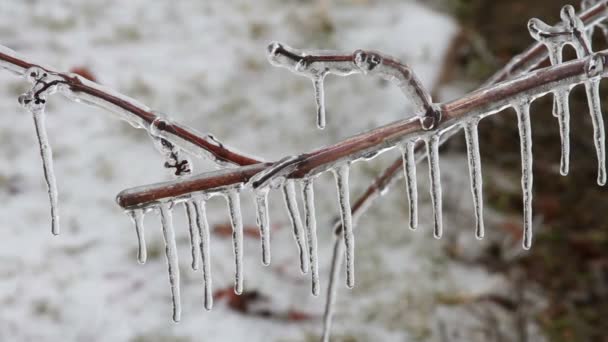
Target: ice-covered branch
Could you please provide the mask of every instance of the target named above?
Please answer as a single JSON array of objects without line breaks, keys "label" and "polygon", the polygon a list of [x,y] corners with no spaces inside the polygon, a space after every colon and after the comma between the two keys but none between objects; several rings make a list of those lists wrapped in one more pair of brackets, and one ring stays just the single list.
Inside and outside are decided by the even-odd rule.
[{"label": "ice-covered branch", "polygon": [[268,60],[272,65],[285,68],[297,74],[310,78],[313,83],[317,108],[317,124],[320,129],[324,128],[326,123],[323,86],[325,77],[329,74],[334,74],[340,76],[346,76],[354,74],[377,75],[392,82],[400,88],[409,100],[415,104],[415,112],[424,114],[434,109],[430,94],[424,87],[411,68],[395,59],[374,51],[358,50],[350,54],[333,51],[317,51],[299,50],[277,42],[273,42],[268,47]]},{"label": "ice-covered branch", "polygon": [[[523,71],[530,70],[542,63],[547,57],[546,49],[543,43],[537,42],[518,55],[514,57],[502,68],[498,71],[483,84],[486,86],[500,82],[509,79]],[[588,5],[578,16],[588,30],[603,23],[608,16],[608,0],[599,0],[593,5]]]},{"label": "ice-covered branch", "polygon": [[[429,137],[455,127],[477,117],[490,115],[509,107],[522,98],[534,99],[550,92],[557,87],[574,86],[594,78],[606,76],[604,71],[590,70],[591,66],[595,66],[597,61],[605,61],[608,54],[608,50],[604,50],[588,57],[541,69],[499,84],[472,92],[460,98],[441,105],[442,119],[438,126],[431,131],[423,129],[421,122],[416,117],[397,121],[348,138],[342,141],[302,155],[293,163],[289,164],[291,171],[286,174],[281,174],[283,178],[299,179],[313,177],[318,174],[343,164],[365,158],[387,149],[400,146],[408,141]],[[202,174],[186,180],[172,181],[125,190],[117,196],[118,203],[124,208],[139,207],[153,205],[162,199],[175,198],[195,192],[214,192],[221,191],[230,186],[244,185],[256,174],[265,170],[272,164],[265,163],[236,168],[221,170],[206,174]]]},{"label": "ice-covered branch", "polygon": [[[153,110],[131,98],[75,74],[55,71],[50,68],[33,63],[4,46],[0,46],[0,67],[25,77],[33,83],[44,83],[45,87],[37,90],[33,97],[38,98],[43,92],[48,96],[50,85],[56,91],[77,102],[82,102],[105,109],[117,114],[121,119],[125,120],[135,127],[150,130],[152,125],[159,117]],[[191,154],[197,156],[208,158],[221,165],[246,165],[260,163],[258,159],[248,156],[226,146],[209,134],[201,134],[190,128],[171,121],[167,119],[160,125],[154,125],[159,135]]]}]

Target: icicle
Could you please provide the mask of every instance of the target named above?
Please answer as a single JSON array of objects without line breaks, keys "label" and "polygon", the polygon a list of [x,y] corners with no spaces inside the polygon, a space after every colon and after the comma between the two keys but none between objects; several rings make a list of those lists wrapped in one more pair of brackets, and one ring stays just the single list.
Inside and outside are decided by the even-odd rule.
[{"label": "icicle", "polygon": [[523,248],[528,250],[531,246],[532,236],[532,187],[533,181],[532,164],[533,160],[532,155],[532,146],[531,129],[529,111],[529,103],[524,102],[515,107],[517,112],[521,149],[522,171],[523,208],[524,216],[524,229]]},{"label": "icicle", "polygon": [[[569,105],[568,103],[569,89],[559,89],[553,92],[553,115],[558,118],[558,122],[560,131],[561,145],[560,170],[560,174],[564,176],[568,174],[569,168]],[[552,65],[558,65],[562,63],[563,59],[562,53],[563,43],[559,42],[555,42],[551,43],[546,43],[550,59]]]},{"label": "icicle", "polygon": [[233,231],[233,249],[235,260],[235,286],[234,290],[236,294],[241,294],[243,290],[243,275],[242,271],[243,259],[243,230],[242,217],[240,205],[240,198],[239,193],[235,190],[231,190],[226,193],[228,203],[231,223]]},{"label": "icicle", "polygon": [[198,221],[197,223],[200,245],[199,243],[201,257],[204,288],[204,306],[206,310],[211,310],[213,306],[213,301],[212,282],[210,266],[210,241],[209,226],[207,220],[205,203],[204,201],[194,200],[193,202],[197,214],[196,217]]},{"label": "icicle", "polygon": [[418,224],[418,203],[417,185],[416,172],[415,149],[415,141],[410,141],[405,144],[406,145],[401,147],[405,179],[407,190],[407,194],[409,206],[409,225],[410,229],[415,230]]},{"label": "icicle", "polygon": [[354,285],[354,247],[355,243],[354,238],[352,220],[352,215],[350,203],[349,186],[349,165],[342,165],[335,170],[334,173],[336,181],[342,224],[346,257],[346,264],[347,286],[352,289]]},{"label": "icicle", "polygon": [[138,250],[137,259],[140,264],[144,264],[147,259],[147,253],[145,240],[144,233],[144,222],[143,224],[144,213],[143,209],[138,209],[134,210],[129,210],[128,213],[134,225],[136,231],[138,242]]},{"label": "icicle", "polygon": [[564,176],[568,174],[569,170],[569,156],[570,152],[569,131],[570,112],[569,105],[569,91],[566,89],[559,89],[554,92],[554,97],[556,105],[556,111],[558,115],[558,120],[560,132],[561,142],[560,174]]},{"label": "icicle", "polygon": [[188,200],[184,204],[185,208],[189,226],[189,230],[191,246],[191,252],[192,262],[191,266],[193,270],[198,270],[199,266],[200,253],[199,246],[200,242],[199,237],[197,233],[197,229],[196,225],[197,223],[196,216],[196,212],[193,201]]},{"label": "icicle", "polygon": [[312,280],[312,294],[317,297],[319,293],[319,285],[317,244],[316,225],[314,201],[313,181],[310,179],[306,179],[302,181],[302,193],[304,204],[305,225],[307,230],[310,259],[310,264]]},{"label": "icicle", "polygon": [[175,322],[179,322],[181,318],[180,280],[177,249],[175,239],[175,234],[173,226],[171,209],[172,203],[161,203],[159,206],[163,236],[165,243],[165,249],[168,268],[169,278],[173,307],[173,319]]},{"label": "icicle", "polygon": [[316,76],[312,79],[315,95],[315,99],[317,106],[317,127],[320,129],[324,129],[326,125],[326,120],[324,90],[324,85],[325,73]]},{"label": "icicle", "polygon": [[593,127],[593,138],[598,161],[598,174],[597,183],[600,185],[605,185],[606,181],[605,140],[604,125],[601,111],[601,107],[599,89],[600,80],[595,78],[585,82],[585,88],[587,95],[589,108]]},{"label": "icicle", "polygon": [[329,342],[330,338],[331,328],[334,313],[334,309],[337,293],[337,285],[339,278],[342,261],[343,252],[339,237],[334,237],[334,244],[330,274],[327,291],[327,296],[325,304],[323,329],[322,336],[322,342]]},{"label": "icicle", "polygon": [[443,229],[442,224],[442,192],[440,178],[440,171],[438,147],[440,135],[436,134],[426,141],[430,178],[430,190],[434,216],[434,238],[441,238]]},{"label": "icicle", "polygon": [[268,194],[269,190],[267,187],[262,189],[258,189],[255,194],[256,208],[256,219],[260,232],[262,252],[262,261],[263,265],[268,266],[270,263],[271,258],[270,245],[270,229],[268,207],[267,200],[268,202]]},{"label": "icicle", "polygon": [[302,273],[304,274],[308,273],[309,267],[309,257],[304,228],[302,224],[295,193],[295,186],[293,180],[288,180],[282,188],[284,199],[291,223],[293,227],[293,234],[298,248],[300,261],[300,268]]},{"label": "icicle", "polygon": [[482,239],[484,235],[483,208],[482,185],[481,165],[478,138],[478,125],[479,119],[474,119],[464,125],[468,159],[470,177],[476,223],[476,236],[478,239]]},{"label": "icicle", "polygon": [[39,144],[39,148],[43,166],[43,171],[50,203],[51,219],[51,230],[53,235],[58,235],[60,230],[59,222],[58,203],[58,194],[53,164],[53,158],[52,151],[47,134],[45,122],[46,118],[45,110],[46,100],[39,95],[35,95],[33,90],[19,97],[19,103],[31,113],[34,121],[37,139]]}]

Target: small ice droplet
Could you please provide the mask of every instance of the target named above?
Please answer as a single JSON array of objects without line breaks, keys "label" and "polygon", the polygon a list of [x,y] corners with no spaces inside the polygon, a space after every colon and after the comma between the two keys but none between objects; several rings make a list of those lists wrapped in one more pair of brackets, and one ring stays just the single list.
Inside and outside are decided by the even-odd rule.
[{"label": "small ice droplet", "polygon": [[428,157],[430,180],[430,186],[431,200],[433,205],[434,223],[434,237],[438,239],[441,238],[443,230],[442,221],[442,193],[440,177],[439,154],[438,149],[440,136],[436,134],[426,140],[427,153]]},{"label": "small ice droplet", "polygon": [[404,172],[409,206],[409,229],[416,230],[418,223],[418,208],[417,179],[416,172],[415,149],[415,141],[409,141],[403,146],[401,148]]},{"label": "small ice droplet", "polygon": [[268,207],[267,200],[268,202],[268,194],[269,190],[266,186],[266,188],[259,189],[255,192],[256,212],[256,219],[260,232],[262,252],[262,264],[266,266],[270,264],[271,257],[270,246],[270,229]]},{"label": "small ice droplet", "polygon": [[242,294],[243,288],[243,272],[242,268],[243,262],[243,227],[239,193],[235,190],[231,190],[226,193],[226,196],[229,208],[230,219],[233,231],[232,237],[233,241],[233,251],[235,259],[235,283],[234,290],[236,294]]},{"label": "small ice droplet", "polygon": [[316,221],[315,217],[314,196],[313,183],[312,179],[304,179],[302,182],[302,193],[304,205],[305,226],[307,230],[310,259],[310,263],[312,282],[312,294],[317,297],[319,293],[318,257],[317,247]]},{"label": "small ice droplet", "polygon": [[177,250],[173,225],[171,208],[172,204],[167,202],[159,204],[159,207],[163,236],[165,243],[165,248],[168,270],[171,293],[173,306],[173,319],[175,322],[179,322],[181,318],[180,280],[180,276]]},{"label": "small ice droplet", "polygon": [[533,160],[532,153],[532,148],[531,127],[529,113],[529,103],[524,102],[515,106],[518,119],[518,126],[520,137],[522,168],[522,177],[523,205],[524,227],[523,248],[528,250],[531,246],[532,240],[532,189],[533,179],[532,164]]},{"label": "small ice droplet", "polygon": [[478,137],[478,125],[479,119],[474,119],[464,125],[468,159],[471,188],[473,199],[474,209],[476,221],[476,236],[478,239],[482,239],[484,235],[483,211],[482,182],[481,166]]},{"label": "small ice droplet", "polygon": [[198,230],[197,226],[196,211],[193,201],[189,200],[184,203],[186,214],[188,221],[191,246],[191,252],[192,262],[191,266],[193,270],[198,270],[199,266],[200,252],[199,246],[200,242],[199,236],[197,232]]},{"label": "small ice droplet", "polygon": [[204,200],[199,200],[195,199],[194,201],[195,209],[197,214],[196,217],[198,221],[197,226],[199,230],[198,232],[199,236],[202,267],[203,282],[204,288],[204,306],[206,310],[211,310],[213,306],[213,301],[212,282],[210,264],[210,240],[209,227],[206,214],[206,208]]},{"label": "small ice droplet", "polygon": [[304,274],[308,273],[309,267],[309,260],[308,247],[306,241],[306,233],[302,224],[297,202],[296,198],[294,181],[289,180],[282,186],[283,194],[289,218],[293,227],[293,234],[298,248],[301,272]]},{"label": "small ice droplet", "polygon": [[334,170],[334,173],[336,181],[342,224],[346,257],[346,265],[347,285],[350,289],[354,287],[354,244],[355,244],[353,231],[352,214],[350,205],[349,184],[349,165],[343,165]]},{"label": "small ice droplet", "polygon": [[144,222],[143,224],[144,213],[143,209],[136,209],[128,211],[128,213],[134,225],[138,241],[138,250],[137,259],[140,264],[144,264],[147,259],[147,252],[144,234]]}]

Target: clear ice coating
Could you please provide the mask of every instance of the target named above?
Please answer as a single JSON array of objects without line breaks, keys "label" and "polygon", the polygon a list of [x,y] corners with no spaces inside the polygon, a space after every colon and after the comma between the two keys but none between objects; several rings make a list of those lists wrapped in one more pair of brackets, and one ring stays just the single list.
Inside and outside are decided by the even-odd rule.
[{"label": "clear ice coating", "polygon": [[515,106],[517,114],[520,139],[522,168],[522,180],[521,180],[523,195],[523,216],[524,225],[523,248],[528,250],[531,246],[532,240],[532,191],[533,179],[532,164],[533,160],[532,151],[532,143],[529,104],[528,102],[523,102]]},{"label": "clear ice coating", "polygon": [[272,65],[285,68],[297,74],[310,78],[313,82],[317,107],[317,124],[319,128],[325,127],[324,80],[326,75],[333,74],[340,76],[346,76],[354,74],[377,75],[397,85],[407,97],[411,99],[418,111],[422,111],[431,105],[431,98],[409,66],[375,52],[358,50],[353,53],[345,53],[332,51],[299,50],[277,42],[271,42],[268,47],[268,60]]},{"label": "clear ice coating", "polygon": [[160,134],[165,130],[165,128],[171,124],[166,118],[165,120],[166,115],[158,112],[153,112],[159,116],[149,125],[148,132],[152,139],[156,148],[163,156],[165,160],[164,167],[171,170],[171,173],[176,177],[180,177],[190,175],[192,171],[191,166],[192,164],[188,158],[183,158],[182,156],[181,149]]},{"label": "clear ice coating", "polygon": [[134,225],[138,241],[138,248],[137,259],[140,264],[144,264],[147,259],[147,252],[144,234],[144,225],[143,221],[144,215],[144,209],[136,209],[134,210],[129,210],[128,213]]},{"label": "clear ice coating", "polygon": [[[574,9],[570,4],[561,8],[560,16],[562,20],[561,25],[550,26],[535,18],[529,20],[528,28],[533,38],[542,43],[547,47],[552,66],[562,63],[562,52],[564,45],[568,44],[574,47],[578,58],[590,57],[587,66],[587,73],[590,79],[585,82],[585,86],[594,132],[594,143],[598,160],[598,184],[604,185],[606,181],[604,131],[599,98],[598,83],[604,67],[604,59],[599,55],[592,53],[590,34],[594,31],[585,29],[583,22],[577,16]],[[554,91],[554,114],[558,117],[560,130],[562,154],[560,164],[560,173],[565,176],[569,170],[569,108],[568,99],[569,89],[562,88]]]},{"label": "clear ice coating", "polygon": [[232,237],[233,241],[233,249],[235,260],[235,283],[234,290],[236,294],[242,294],[243,288],[243,227],[239,193],[235,190],[229,190],[226,194],[229,209],[230,219],[233,231]]},{"label": "clear ice coating", "polygon": [[555,106],[559,124],[561,143],[560,173],[560,174],[566,176],[569,172],[570,146],[570,140],[569,136],[570,126],[569,91],[568,89],[559,89],[554,92]]},{"label": "clear ice coating", "polygon": [[294,181],[290,180],[287,180],[282,188],[285,203],[293,229],[293,234],[298,248],[300,263],[300,269],[303,274],[307,274],[310,266],[308,248],[306,241],[306,233],[302,223],[296,198]]},{"label": "clear ice coating", "polygon": [[416,141],[408,141],[401,149],[405,179],[407,190],[407,194],[409,206],[409,229],[416,230],[418,223],[418,200],[416,170],[415,149]]},{"label": "clear ice coating", "polygon": [[270,263],[271,258],[270,245],[270,229],[268,207],[268,194],[269,190],[266,186],[265,188],[259,189],[255,191],[256,220],[260,231],[262,254],[262,261],[263,265],[268,266]]},{"label": "clear ice coating", "polygon": [[200,239],[198,233],[195,204],[192,200],[187,200],[184,204],[188,221],[190,238],[191,246],[191,255],[192,261],[191,266],[193,270],[198,270],[199,266],[200,254],[199,243],[200,245]]},{"label": "clear ice coating", "polygon": [[325,72],[316,77],[312,79],[315,95],[315,99],[317,106],[317,127],[320,129],[324,129],[326,125],[325,100],[324,90],[324,86]]},{"label": "clear ice coating", "polygon": [[593,139],[596,151],[598,162],[598,174],[597,183],[600,185],[605,185],[606,181],[606,171],[605,148],[605,136],[603,119],[601,111],[601,107],[599,89],[600,79],[592,79],[584,83],[587,96],[593,128]]},{"label": "clear ice coating", "polygon": [[204,306],[206,310],[211,310],[213,306],[213,301],[212,282],[210,264],[210,238],[209,227],[207,219],[205,201],[196,199],[193,202],[195,207],[197,224],[200,244],[199,243],[201,257],[204,292]]},{"label": "clear ice coating", "polygon": [[430,191],[434,217],[434,238],[441,238],[443,230],[442,219],[442,193],[440,177],[439,152],[438,151],[440,138],[439,134],[435,134],[426,140],[427,153],[428,157],[430,181]]},{"label": "clear ice coating", "polygon": [[354,252],[355,244],[353,230],[351,206],[350,206],[349,183],[349,165],[343,165],[335,169],[334,172],[337,187],[338,199],[340,207],[341,218],[345,248],[347,285],[350,288],[354,287]]},{"label": "clear ice coating", "polygon": [[472,120],[464,125],[466,143],[470,178],[471,186],[471,190],[473,198],[474,211],[476,220],[476,236],[478,239],[482,239],[484,235],[483,206],[481,164],[479,148],[478,133],[478,127],[479,119],[476,118]]},{"label": "clear ice coating", "polygon": [[165,243],[165,249],[167,262],[173,309],[173,319],[175,322],[179,322],[181,318],[180,280],[180,275],[178,261],[177,246],[176,248],[175,234],[172,219],[172,203],[165,203],[159,204],[159,209],[163,236]]},{"label": "clear ice coating", "polygon": [[317,297],[319,293],[318,255],[318,252],[316,228],[316,223],[314,201],[314,196],[313,183],[312,179],[304,179],[302,182],[302,194],[304,205],[305,226],[307,231],[310,260],[310,265],[312,281],[312,294]]},{"label": "clear ice coating", "polygon": [[[46,100],[43,93],[38,93],[40,90],[36,84],[32,90],[20,96],[18,100],[20,104],[32,114],[43,167],[44,178],[47,185],[47,190],[50,202],[51,220],[51,230],[53,235],[58,235],[60,231],[58,207],[58,194],[53,164],[53,155],[46,129],[46,114],[45,112]],[[32,70],[30,74],[40,73],[40,71]]]}]

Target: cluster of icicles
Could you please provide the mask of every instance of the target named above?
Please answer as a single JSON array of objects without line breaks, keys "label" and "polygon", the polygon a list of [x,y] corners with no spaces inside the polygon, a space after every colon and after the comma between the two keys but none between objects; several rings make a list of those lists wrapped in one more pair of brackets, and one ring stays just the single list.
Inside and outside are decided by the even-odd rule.
[{"label": "cluster of icicles", "polygon": [[[173,307],[173,320],[180,321],[180,281],[174,229],[172,222],[172,209],[179,203],[184,203],[189,223],[192,261],[192,269],[202,269],[204,288],[204,307],[209,310],[213,304],[210,258],[210,239],[205,207],[206,200],[216,195],[226,197],[233,233],[232,237],[235,262],[235,293],[240,294],[243,290],[243,229],[239,192],[245,187],[254,188],[257,223],[260,230],[263,265],[270,265],[270,223],[268,211],[268,194],[271,189],[281,189],[293,228],[294,237],[299,251],[300,269],[303,274],[311,272],[313,296],[319,295],[319,282],[313,182],[316,174],[300,180],[286,179],[291,166],[299,157],[288,157],[252,178],[248,184],[203,193],[193,194],[186,198],[170,199],[127,211],[134,224],[138,239],[138,262],[143,263],[147,260],[143,221],[145,213],[153,210],[159,213],[164,237]],[[313,81],[317,106],[317,126],[322,129],[326,124],[323,86],[324,78],[329,74],[344,76],[358,73],[380,76],[393,82],[412,100],[419,112],[428,114],[428,109],[435,106],[412,71],[406,65],[399,69],[384,63],[385,56],[372,52],[358,50],[351,57],[342,60],[312,61],[305,56],[336,56],[337,52],[323,51],[301,51],[273,42],[268,49],[268,60],[274,65],[286,68]],[[430,177],[430,191],[434,216],[434,237],[442,237],[442,197],[438,151],[442,135],[453,128],[437,129],[440,118],[434,118],[429,125],[426,116],[420,116],[423,128],[428,131],[426,135],[396,144],[401,149],[409,207],[409,227],[415,230],[418,224],[415,147],[420,139],[426,144]],[[51,205],[52,233],[59,234],[59,219],[57,205],[57,194],[51,151],[44,125],[46,96],[56,91],[58,86],[41,68],[30,68],[25,75],[35,86],[19,98],[19,102],[33,115]],[[532,36],[547,46],[552,65],[561,64],[563,46],[569,44],[575,47],[579,58],[592,56],[588,33],[570,5],[565,7],[561,11],[562,23],[552,27],[536,19],[531,19],[528,26]],[[524,229],[523,248],[530,249],[532,239],[532,146],[529,108],[531,100],[524,95],[510,105],[517,111],[521,147]],[[348,287],[354,287],[354,250],[353,219],[350,205],[349,184],[349,168],[354,159],[335,164],[330,169],[335,175],[344,238],[346,266],[346,283]],[[477,127],[484,112],[463,123],[457,124],[464,128],[476,225],[476,237],[480,239],[484,236],[481,166]],[[599,95],[599,81],[604,68],[603,60],[590,58],[588,69],[589,79],[585,84],[594,131],[594,139],[598,160],[598,184],[603,185],[606,181],[604,134]],[[560,171],[565,176],[568,171],[569,149],[569,115],[568,94],[573,86],[566,82],[554,90],[554,113],[559,122],[562,149]],[[177,164],[178,148],[159,133],[159,120],[153,122],[147,129],[162,154]],[[304,206],[304,225],[300,216],[296,197],[296,185],[299,185]]]}]

